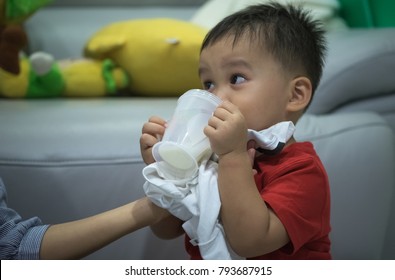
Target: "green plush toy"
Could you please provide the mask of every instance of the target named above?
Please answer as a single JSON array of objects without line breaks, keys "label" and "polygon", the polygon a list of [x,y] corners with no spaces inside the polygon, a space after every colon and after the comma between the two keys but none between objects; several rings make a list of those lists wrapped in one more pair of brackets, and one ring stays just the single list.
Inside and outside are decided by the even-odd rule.
[{"label": "green plush toy", "polygon": [[129,89],[134,94],[149,96],[178,96],[189,89],[201,87],[198,75],[198,63],[201,44],[207,32],[206,29],[186,21],[164,18],[156,18],[152,19],[146,19],[132,20],[113,23],[100,30],[89,39],[85,47],[85,56],[100,59],[110,58],[117,65],[126,71],[130,79]]}]

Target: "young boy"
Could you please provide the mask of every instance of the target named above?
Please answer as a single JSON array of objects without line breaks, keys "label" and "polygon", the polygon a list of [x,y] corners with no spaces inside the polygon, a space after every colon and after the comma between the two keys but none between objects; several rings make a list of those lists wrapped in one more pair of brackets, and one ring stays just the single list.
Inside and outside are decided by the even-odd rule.
[{"label": "young boy", "polygon": [[[221,202],[220,218],[228,241],[233,250],[242,257],[257,259],[331,259],[329,234],[330,230],[330,196],[328,179],[324,167],[310,142],[297,143],[292,137],[286,144],[281,153],[271,156],[255,152],[255,143],[247,140],[247,129],[260,131],[283,121],[297,122],[308,106],[321,77],[325,50],[324,35],[318,24],[309,17],[308,13],[296,7],[273,4],[251,6],[224,19],[207,34],[201,49],[199,72],[203,87],[221,98],[223,102],[215,111],[204,131],[210,141],[212,150],[218,157],[218,185]],[[141,138],[141,150],[146,164],[153,163],[151,148],[157,141],[157,136],[165,132],[165,120],[153,116],[144,126]],[[172,238],[183,233],[181,226],[182,222],[171,216],[152,227],[153,231],[162,238]],[[192,259],[201,259],[199,248],[191,244],[187,235],[185,245]],[[253,169],[251,165],[251,154],[254,158]]]}]

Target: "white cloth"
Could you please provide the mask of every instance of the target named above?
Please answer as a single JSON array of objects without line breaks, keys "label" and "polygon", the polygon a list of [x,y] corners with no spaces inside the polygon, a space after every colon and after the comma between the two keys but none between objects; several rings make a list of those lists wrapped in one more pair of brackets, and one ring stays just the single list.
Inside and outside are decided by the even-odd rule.
[{"label": "white cloth", "polygon": [[182,181],[166,180],[163,176],[156,163],[154,163],[144,168],[143,173],[147,181],[144,185],[144,190],[147,196],[157,205],[168,210],[175,216],[184,221],[183,227],[185,231],[191,239],[191,243],[199,247],[201,254],[204,259],[241,259],[237,255],[232,252],[225,239],[225,235],[221,224],[219,221],[219,213],[221,204],[217,184],[217,162],[210,160],[206,160],[200,164],[197,176],[196,176],[187,181]]},{"label": "white cloth", "polygon": [[281,147],[280,151],[285,144],[292,136],[295,130],[294,124],[289,121],[284,121],[270,127],[264,130],[258,131],[253,130],[249,129],[248,132],[248,136],[249,140],[255,140],[258,147],[265,151],[277,151],[279,147]]},{"label": "white cloth", "polygon": [[[200,165],[196,175],[182,180],[170,180],[165,178],[164,174],[160,169],[157,163],[151,164],[144,168],[143,172],[146,182],[143,187],[146,195],[150,198],[152,202],[160,207],[167,209],[171,214],[184,221],[183,228],[190,238],[193,245],[198,246],[203,259],[217,259],[221,260],[230,259],[241,259],[241,257],[234,253],[227,242],[225,234],[219,218],[221,203],[217,183],[218,174],[217,173],[218,164],[214,160],[210,159],[203,161]],[[281,143],[285,143],[293,135],[294,129],[292,122],[282,122],[260,132],[249,130],[249,138],[255,140],[260,147],[266,150],[275,150]]]}]

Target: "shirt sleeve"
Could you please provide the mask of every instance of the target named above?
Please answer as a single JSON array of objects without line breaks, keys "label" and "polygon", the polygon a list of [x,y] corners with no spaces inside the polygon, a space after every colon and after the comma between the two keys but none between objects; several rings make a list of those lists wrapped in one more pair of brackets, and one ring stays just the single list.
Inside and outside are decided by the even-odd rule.
[{"label": "shirt sleeve", "polygon": [[291,162],[290,166],[283,170],[284,174],[279,177],[262,192],[262,196],[280,219],[287,231],[293,246],[293,253],[306,244],[324,236],[330,231],[329,218],[329,205],[330,201],[329,194],[329,185],[325,174],[320,165],[316,162],[314,158],[305,158],[307,159]]},{"label": "shirt sleeve", "polygon": [[23,221],[21,217],[17,212],[12,209],[8,208],[6,202],[7,196],[4,184],[0,177],[0,259],[39,259],[39,253],[42,240],[45,233],[49,226],[50,225],[43,225],[41,221],[37,216]]}]

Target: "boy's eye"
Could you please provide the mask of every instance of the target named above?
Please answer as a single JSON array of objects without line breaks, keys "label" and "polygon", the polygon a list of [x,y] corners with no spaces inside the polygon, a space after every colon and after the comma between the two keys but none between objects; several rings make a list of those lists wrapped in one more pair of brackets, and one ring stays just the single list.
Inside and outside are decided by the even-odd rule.
[{"label": "boy's eye", "polygon": [[234,75],[231,77],[231,81],[229,81],[233,84],[238,84],[244,82],[246,79],[240,75]]},{"label": "boy's eye", "polygon": [[208,81],[206,82],[204,82],[203,85],[205,90],[209,90],[213,88],[214,84],[212,82]]}]

